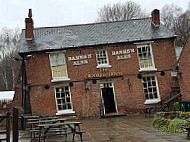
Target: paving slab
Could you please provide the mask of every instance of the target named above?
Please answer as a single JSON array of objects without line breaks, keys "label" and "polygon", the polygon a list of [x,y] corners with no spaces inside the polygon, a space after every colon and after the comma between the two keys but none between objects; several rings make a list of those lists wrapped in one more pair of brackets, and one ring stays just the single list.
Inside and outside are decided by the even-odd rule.
[{"label": "paving slab", "polygon": [[[122,116],[124,117],[105,118],[101,119],[97,118],[91,119],[79,120],[83,123],[81,129],[85,131],[83,138],[84,138],[84,142],[190,142],[185,133],[173,133],[163,132],[159,130],[152,128],[152,118],[146,118],[143,116]],[[60,138],[56,137],[47,139],[47,142],[71,142],[72,136],[69,136],[66,141],[64,138]],[[27,138],[27,134],[24,134],[20,137],[19,142],[29,142],[31,138]]]}]

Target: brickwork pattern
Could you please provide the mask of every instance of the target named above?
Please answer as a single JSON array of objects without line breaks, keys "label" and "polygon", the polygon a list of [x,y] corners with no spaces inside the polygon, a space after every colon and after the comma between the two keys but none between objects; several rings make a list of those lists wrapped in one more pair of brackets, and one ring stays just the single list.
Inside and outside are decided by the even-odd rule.
[{"label": "brickwork pattern", "polygon": [[[74,82],[74,86],[71,89],[71,93],[72,99],[73,109],[79,117],[84,117],[99,116],[100,112],[99,107],[101,101],[101,90],[98,83],[111,82],[114,84],[114,89],[117,106],[119,112],[130,113],[142,113],[144,105],[144,96],[143,92],[142,81],[137,78],[139,67],[136,45],[132,43],[127,44],[109,45],[102,46],[90,47],[86,47],[75,49],[70,49],[65,52],[65,56],[67,64],[68,75],[71,81],[80,81],[78,82]],[[34,53],[32,58],[26,62],[26,67],[28,83],[31,85],[30,90],[30,98],[33,115],[53,115],[57,112],[56,107],[55,100],[54,87],[68,85],[70,81],[60,82],[56,82],[52,83],[51,70],[48,53]],[[174,43],[172,39],[167,39],[163,40],[159,40],[152,42],[152,47],[154,58],[155,65],[158,70],[163,70],[172,69],[176,67],[176,59],[174,47]],[[97,84],[93,84],[92,80],[88,80],[84,81],[85,74],[102,73],[100,70],[95,67],[97,66],[96,59],[96,50],[106,49],[108,54],[109,62],[112,68],[108,68],[108,72],[121,72],[125,75],[123,77],[102,79],[98,80]],[[171,88],[175,83],[170,74],[170,72],[166,72],[166,74],[163,78],[159,73],[152,73],[157,76],[160,95],[162,97],[169,94],[171,90]],[[68,57],[79,55],[85,55],[87,54],[91,54],[93,58],[88,59],[88,63],[80,66],[73,66],[73,61],[69,61]],[[124,60],[117,60],[117,56],[112,56],[112,51],[122,50],[125,49],[135,49],[135,53],[131,53],[131,58]],[[50,89],[44,89],[46,84],[50,85]]]},{"label": "brickwork pattern", "polygon": [[189,57],[190,53],[190,40],[188,40],[188,41],[182,52],[179,62],[179,67],[181,75],[180,78],[180,85],[182,96],[182,101],[190,101],[190,75],[189,76],[190,70],[190,55]]}]

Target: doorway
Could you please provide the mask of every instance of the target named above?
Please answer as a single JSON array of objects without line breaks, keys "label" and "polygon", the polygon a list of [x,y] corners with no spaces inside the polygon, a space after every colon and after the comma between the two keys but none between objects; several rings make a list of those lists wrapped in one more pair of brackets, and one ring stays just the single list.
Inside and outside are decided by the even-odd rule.
[{"label": "doorway", "polygon": [[115,97],[114,92],[113,83],[103,83],[101,87],[102,98],[104,106],[104,114],[110,113],[114,113],[117,112],[116,105]]}]

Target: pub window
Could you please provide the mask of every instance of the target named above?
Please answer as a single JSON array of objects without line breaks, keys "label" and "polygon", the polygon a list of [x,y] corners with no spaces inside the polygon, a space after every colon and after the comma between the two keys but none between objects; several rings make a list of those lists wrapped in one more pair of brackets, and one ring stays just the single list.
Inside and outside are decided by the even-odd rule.
[{"label": "pub window", "polygon": [[63,113],[68,113],[73,112],[71,97],[70,89],[69,86],[62,86],[64,87],[59,87],[55,88],[55,91],[56,105],[57,108],[58,114]]},{"label": "pub window", "polygon": [[50,53],[50,61],[52,73],[52,76],[53,80],[57,80],[68,79],[67,70],[67,69],[64,53],[62,52],[58,53]]},{"label": "pub window", "polygon": [[145,98],[145,104],[152,103],[156,103],[160,101],[160,98],[158,89],[157,78],[154,76],[146,76],[142,78],[143,82],[143,87]]},{"label": "pub window", "polygon": [[152,51],[151,44],[145,44],[143,45],[137,45],[137,51],[139,60],[139,64],[140,70],[151,70],[155,69],[153,57]]},{"label": "pub window", "polygon": [[99,68],[104,67],[111,67],[109,64],[108,56],[106,50],[98,50],[97,52],[96,50],[96,54],[97,66],[98,68],[101,67]]}]

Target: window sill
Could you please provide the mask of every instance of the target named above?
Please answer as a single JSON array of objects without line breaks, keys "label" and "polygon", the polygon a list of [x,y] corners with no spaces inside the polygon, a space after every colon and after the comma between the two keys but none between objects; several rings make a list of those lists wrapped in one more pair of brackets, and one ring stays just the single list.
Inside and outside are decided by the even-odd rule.
[{"label": "window sill", "polygon": [[155,104],[160,102],[162,100],[158,99],[153,99],[151,100],[147,100],[143,103],[146,105],[151,104]]},{"label": "window sill", "polygon": [[106,64],[102,65],[99,65],[95,68],[111,68],[113,66]]},{"label": "window sill", "polygon": [[52,82],[57,82],[66,81],[70,81],[70,78],[60,78],[58,79],[54,79],[50,81]]},{"label": "window sill", "polygon": [[139,72],[144,72],[157,71],[157,68],[147,68],[143,69],[139,69]]},{"label": "window sill", "polygon": [[65,110],[63,111],[59,111],[55,114],[58,115],[75,115],[75,111],[71,110]]}]

